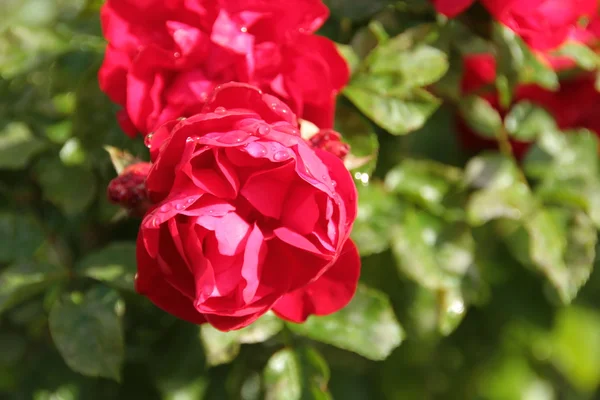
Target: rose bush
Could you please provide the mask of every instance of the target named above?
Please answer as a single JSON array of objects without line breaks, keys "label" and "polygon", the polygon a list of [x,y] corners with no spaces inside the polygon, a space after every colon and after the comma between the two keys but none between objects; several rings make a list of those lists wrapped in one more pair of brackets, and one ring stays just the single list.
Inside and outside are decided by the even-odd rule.
[{"label": "rose bush", "polygon": [[[559,129],[585,128],[600,134],[600,120],[596,117],[598,108],[600,104],[600,94],[595,88],[595,74],[586,73],[569,79],[562,80],[558,91],[551,91],[532,84],[521,85],[516,88],[513,103],[526,100],[545,108],[554,118]],[[499,104],[498,96],[493,86],[496,75],[496,61],[491,54],[474,54],[464,58],[464,73],[461,83],[462,91],[465,95],[476,93],[485,99],[504,117],[510,109],[502,109]],[[459,135],[464,145],[471,150],[477,150],[494,148],[498,145],[495,140],[483,138],[472,131],[464,122],[459,120]],[[522,157],[529,147],[529,143],[515,140],[511,140],[516,157]]]},{"label": "rose bush", "polygon": [[[557,48],[568,39],[586,39],[588,35],[579,23],[583,18],[592,19],[596,16],[598,5],[596,0],[481,0],[481,4],[489,11],[493,18],[511,29],[517,34],[534,50],[545,51]],[[455,17],[473,4],[475,0],[432,0],[437,11],[449,17]]]},{"label": "rose bush", "polygon": [[284,100],[298,116],[311,121],[323,128],[331,128],[333,121],[335,96],[348,80],[349,72],[346,64],[330,40],[313,34],[327,18],[328,10],[320,0],[298,0],[282,2],[278,0],[257,1],[155,0],[146,2],[138,0],[108,0],[101,13],[103,31],[109,43],[99,77],[100,85],[113,101],[125,107],[119,114],[120,125],[130,136],[137,133],[148,134],[170,119],[192,115],[200,111],[212,90],[219,84],[234,81],[250,83]]},{"label": "rose bush", "polygon": [[328,152],[312,148],[300,137],[296,118],[290,109],[274,97],[244,84],[228,84],[216,90],[213,98],[205,106],[202,113],[181,121],[166,123],[153,134],[150,141],[153,165],[146,182],[149,195],[155,205],[143,219],[138,240],[138,272],[135,288],[163,309],[193,323],[207,322],[222,330],[238,329],[249,324],[270,309],[282,318],[301,323],[311,314],[323,315],[335,312],[346,304],[354,294],[359,276],[360,260],[354,244],[348,238],[357,210],[357,195],[352,179],[341,160]]}]

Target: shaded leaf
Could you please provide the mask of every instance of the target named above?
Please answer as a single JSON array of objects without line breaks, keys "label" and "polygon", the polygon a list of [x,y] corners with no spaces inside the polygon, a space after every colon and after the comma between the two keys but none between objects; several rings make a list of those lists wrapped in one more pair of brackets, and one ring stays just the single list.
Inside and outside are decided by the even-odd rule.
[{"label": "shaded leaf", "polygon": [[44,243],[44,233],[38,221],[32,216],[25,214],[14,214],[6,212],[0,212],[0,262],[9,262],[17,260],[31,259],[36,251]]},{"label": "shaded leaf", "polygon": [[502,119],[499,113],[489,102],[482,98],[477,96],[469,96],[461,102],[459,106],[461,116],[465,120],[469,127],[482,136],[488,138],[493,138],[497,137],[499,131],[503,128]]},{"label": "shaded leaf", "polygon": [[34,156],[41,152],[47,147],[46,143],[34,136],[26,124],[19,122],[13,122],[5,126],[0,132],[0,169],[21,169],[26,167]]},{"label": "shaded leaf", "polygon": [[530,141],[535,139],[537,135],[546,131],[556,129],[556,123],[550,114],[541,107],[527,101],[522,101],[513,106],[505,118],[504,125],[508,133],[516,139],[523,141]]},{"label": "shaded leaf", "polygon": [[78,293],[72,293],[54,304],[49,317],[50,333],[60,353],[69,367],[75,371],[88,376],[97,377],[104,377],[119,380],[121,375],[120,371],[124,358],[124,340],[121,319],[124,305],[116,292],[99,287],[91,290],[83,296]]},{"label": "shaded leaf", "polygon": [[97,280],[102,281],[121,289],[134,290],[134,279],[136,271],[136,244],[133,242],[113,242],[101,250],[88,255],[79,262],[76,267],[77,273]]}]

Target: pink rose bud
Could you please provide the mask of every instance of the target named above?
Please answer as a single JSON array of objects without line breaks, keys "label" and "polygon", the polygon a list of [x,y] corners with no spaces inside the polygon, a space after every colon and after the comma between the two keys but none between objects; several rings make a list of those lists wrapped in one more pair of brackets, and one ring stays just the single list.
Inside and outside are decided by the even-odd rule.
[{"label": "pink rose bud", "polygon": [[154,132],[149,141],[153,165],[146,182],[149,195],[154,204],[144,218],[139,232],[137,250],[138,271],[136,289],[165,311],[185,320],[199,324],[207,322],[221,331],[246,327],[270,309],[280,317],[294,322],[304,322],[309,315],[327,315],[344,307],[355,293],[360,270],[360,258],[349,236],[357,211],[357,192],[351,176],[339,158],[319,148],[313,148],[300,136],[296,117],[284,103],[252,86],[230,82],[216,91],[201,113],[180,121],[169,122]]}]

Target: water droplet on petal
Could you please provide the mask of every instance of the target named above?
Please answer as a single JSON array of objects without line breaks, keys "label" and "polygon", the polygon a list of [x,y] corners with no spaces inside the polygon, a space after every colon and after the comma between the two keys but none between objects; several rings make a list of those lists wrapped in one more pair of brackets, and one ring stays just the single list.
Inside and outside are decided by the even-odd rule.
[{"label": "water droplet on petal", "polygon": [[271,129],[268,125],[264,124],[260,124],[257,130],[257,134],[261,136],[262,136],[266,135],[270,133]]},{"label": "water droplet on petal", "polygon": [[165,204],[160,207],[160,211],[164,213],[165,213],[171,210],[171,205],[167,203]]},{"label": "water droplet on petal", "polygon": [[214,110],[215,113],[220,114],[222,115],[226,113],[228,111],[223,107],[220,106],[218,107]]},{"label": "water droplet on petal", "polygon": [[181,53],[179,52],[174,52],[173,56],[176,58],[177,58],[181,57]]},{"label": "water droplet on petal", "polygon": [[282,161],[286,160],[290,158],[290,155],[288,151],[282,150],[281,151],[277,151],[273,156],[274,160],[277,161]]},{"label": "water droplet on petal", "polygon": [[186,140],[187,143],[194,142],[194,138],[192,137],[188,137]]},{"label": "water droplet on petal", "polygon": [[159,227],[159,226],[162,222],[162,221],[159,217],[155,217],[152,222],[153,227]]},{"label": "water droplet on petal", "polygon": [[214,214],[214,210],[210,209],[212,210],[210,210],[207,212],[211,215]]},{"label": "water droplet on petal", "polygon": [[149,134],[145,136],[144,141],[145,146],[149,149],[151,148],[151,144],[153,136],[153,133],[149,133]]},{"label": "water droplet on petal", "polygon": [[248,28],[244,26],[240,28],[241,33],[242,32],[245,33],[248,31]]},{"label": "water droplet on petal", "polygon": [[277,109],[278,105],[277,103],[272,103],[271,106],[272,109],[275,110]]},{"label": "water droplet on petal", "polygon": [[175,205],[175,209],[179,211],[184,209],[185,207],[185,205],[180,203],[176,203]]},{"label": "water droplet on petal", "polygon": [[193,204],[191,203],[195,202],[196,199],[194,198],[188,198],[186,201],[187,204]]},{"label": "water droplet on petal", "polygon": [[245,147],[248,154],[252,156],[252,157],[259,158],[266,156],[267,152],[267,150],[264,145],[261,144],[256,142],[251,142]]},{"label": "water droplet on petal", "polygon": [[235,131],[227,133],[219,138],[218,139],[219,142],[227,144],[234,144],[239,143],[248,138],[249,135],[245,132],[241,131]]},{"label": "water droplet on petal", "polygon": [[331,185],[334,189],[337,185],[337,182],[334,180],[331,181]]}]

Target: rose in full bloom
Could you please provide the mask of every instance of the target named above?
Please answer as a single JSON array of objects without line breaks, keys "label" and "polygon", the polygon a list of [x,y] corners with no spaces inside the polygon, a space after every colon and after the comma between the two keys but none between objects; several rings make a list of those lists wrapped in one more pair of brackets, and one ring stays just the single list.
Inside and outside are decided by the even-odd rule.
[{"label": "rose in full bloom", "polygon": [[285,101],[298,116],[313,122],[322,128],[332,128],[336,93],[346,84],[350,71],[331,40],[313,34],[324,22],[328,16],[328,10],[320,0],[250,0],[228,1],[202,0],[108,0],[102,8],[101,16],[103,31],[109,43],[99,75],[100,86],[113,101],[125,107],[118,117],[121,127],[130,135],[150,133],[166,121],[199,113],[214,87],[231,81],[248,82]]},{"label": "rose in full bloom", "polygon": [[[590,73],[584,73],[573,78],[562,80],[558,91],[554,92],[532,84],[522,85],[516,88],[513,103],[526,100],[544,108],[554,117],[559,128],[563,129],[580,128],[585,128],[595,132],[600,135],[600,121],[597,117],[597,111],[600,107],[600,94],[595,87],[595,75]],[[496,63],[494,57],[489,54],[478,54],[465,57],[463,70],[462,91],[465,95],[475,93],[486,99],[504,117],[508,111],[501,109],[496,91],[493,87],[496,74]],[[462,143],[469,149],[476,150],[496,148],[496,141],[483,138],[474,133],[463,121],[459,121],[459,133]],[[522,157],[529,147],[529,143],[520,141],[512,140],[513,151],[518,158]]]},{"label": "rose in full bloom", "polygon": [[302,323],[310,314],[323,315],[335,312],[347,304],[355,292],[360,271],[360,258],[349,235],[357,210],[357,193],[352,178],[340,159],[327,151],[312,148],[299,134],[298,123],[290,108],[276,98],[248,85],[233,83],[218,88],[201,113],[181,121],[168,122],[151,135],[150,146],[153,165],[146,182],[153,207],[144,218],[139,232],[137,249],[138,271],[135,288],[161,308],[178,317],[197,324],[208,322],[222,331],[245,327],[271,308],[280,318]]},{"label": "rose in full bloom", "polygon": [[[580,25],[582,19],[595,20],[598,6],[597,0],[480,0],[481,4],[486,8],[493,18],[508,27],[521,37],[532,49],[543,52],[557,48],[569,39],[586,42],[584,30]],[[449,17],[455,17],[473,4],[475,0],[432,0],[437,11]]]}]

